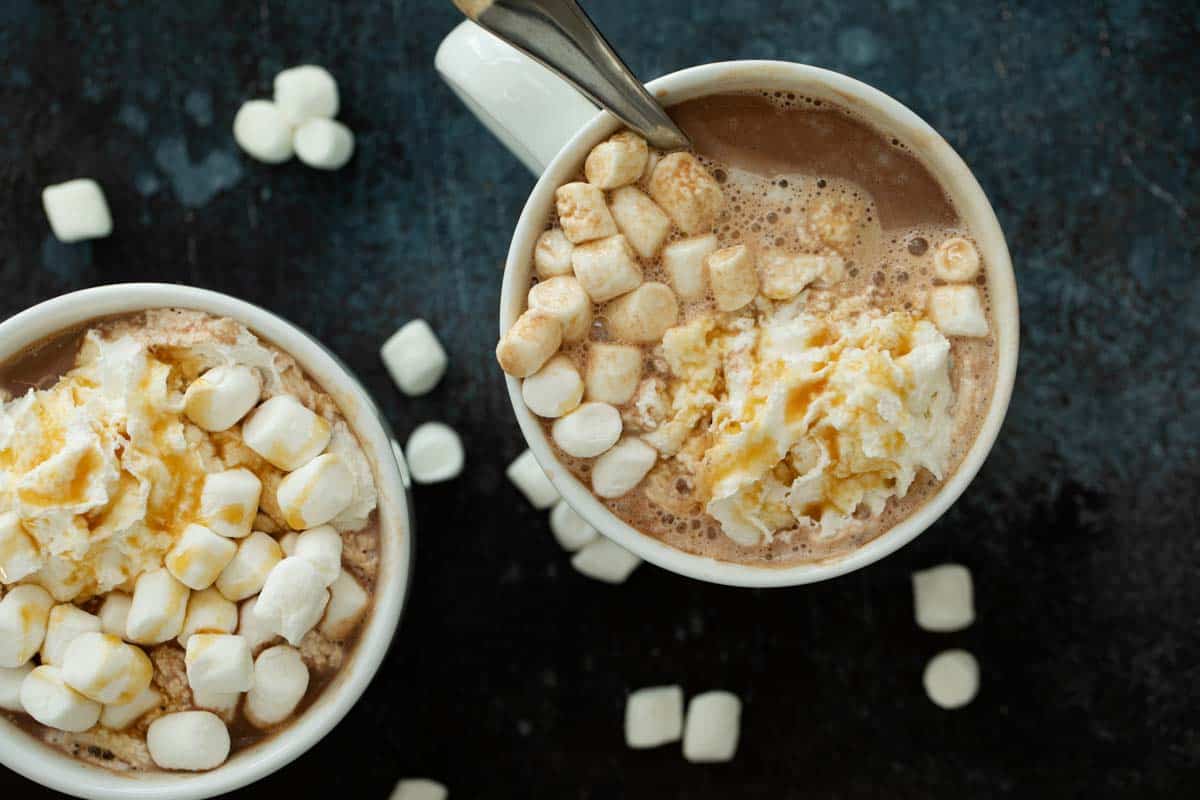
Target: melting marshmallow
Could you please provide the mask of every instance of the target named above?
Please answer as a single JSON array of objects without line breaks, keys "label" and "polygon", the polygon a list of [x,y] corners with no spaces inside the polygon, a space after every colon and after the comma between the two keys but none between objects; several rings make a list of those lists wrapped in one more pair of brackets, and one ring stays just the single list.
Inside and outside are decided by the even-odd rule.
[{"label": "melting marshmallow", "polygon": [[163,701],[162,695],[154,689],[147,687],[131,700],[125,703],[104,705],[99,722],[103,727],[118,731],[126,729],[151,710],[160,706]]},{"label": "melting marshmallow", "polygon": [[184,531],[174,546],[164,558],[164,563],[169,572],[182,584],[193,590],[205,589],[212,585],[234,557],[238,548],[236,543],[215,533],[203,525],[191,524]]},{"label": "melting marshmallow", "polygon": [[369,595],[352,575],[343,569],[329,588],[330,598],[324,617],[320,624],[319,629],[323,636],[334,641],[343,639],[351,634],[365,613],[369,600]]},{"label": "melting marshmallow", "polygon": [[267,100],[255,99],[243,103],[235,116],[233,127],[234,139],[238,146],[251,157],[264,163],[277,164],[289,160],[293,155],[293,131],[286,117],[276,104]]},{"label": "melting marshmallow", "polygon": [[34,664],[30,661],[19,667],[14,668],[0,667],[0,709],[19,712],[24,710],[20,700],[20,693],[21,685],[34,668]]},{"label": "melting marshmallow", "polygon": [[106,595],[99,611],[99,615],[101,626],[100,630],[121,638],[125,638],[128,614],[133,599],[127,593],[114,591]]},{"label": "melting marshmallow", "polygon": [[324,525],[306,531],[300,534],[296,542],[294,555],[308,561],[314,568],[323,586],[327,587],[335,581],[341,571],[341,561],[343,542],[339,533],[332,526]]},{"label": "melting marshmallow", "polygon": [[412,476],[415,481],[422,484],[430,484],[450,480],[461,474],[465,459],[462,442],[457,433],[444,423],[430,422],[418,426],[409,437],[407,444],[407,462]]},{"label": "melting marshmallow", "polygon": [[603,191],[595,186],[580,182],[572,182],[559,187],[555,192],[556,208],[560,224],[565,235],[574,245],[613,235],[617,233],[616,225],[606,205]]},{"label": "melting marshmallow", "polygon": [[988,321],[976,287],[969,285],[948,285],[935,287],[929,290],[927,309],[932,320],[939,330],[946,336],[982,337],[988,335]]},{"label": "melting marshmallow", "polygon": [[280,470],[291,472],[308,463],[326,448],[332,435],[331,426],[327,421],[304,406],[295,398],[289,395],[278,395],[261,404],[243,424],[242,434],[245,444]]},{"label": "melting marshmallow", "polygon": [[965,629],[974,622],[973,589],[970,571],[960,564],[946,564],[912,573],[915,615],[918,626],[925,630],[939,632],[951,632]]},{"label": "melting marshmallow", "polygon": [[552,437],[557,446],[568,455],[578,458],[592,458],[609,450],[620,438],[623,424],[620,413],[615,407],[606,403],[590,402],[582,405],[574,411],[556,421],[551,430]]},{"label": "melting marshmallow", "polygon": [[574,552],[596,540],[598,532],[589,524],[562,499],[553,508],[550,515],[550,527],[555,538],[562,548],[569,552]]},{"label": "melting marshmallow", "polygon": [[790,300],[811,284],[829,286],[841,280],[845,272],[844,260],[838,253],[831,253],[819,255],[805,254],[794,254],[772,249],[761,254],[758,260],[758,267],[762,295],[773,300]]},{"label": "melting marshmallow", "polygon": [[496,352],[498,363],[507,374],[520,378],[533,374],[556,352],[562,343],[563,327],[558,317],[543,310],[530,308],[523,313],[499,342]]},{"label": "melting marshmallow", "polygon": [[59,667],[45,665],[34,668],[21,685],[20,696],[22,709],[38,722],[48,727],[69,732],[82,732],[94,726],[100,718],[102,705],[86,697],[66,684]]},{"label": "melting marshmallow", "polygon": [[707,233],[712,227],[723,206],[724,198],[720,186],[695,157],[688,153],[676,152],[664,156],[655,167],[649,182],[649,194],[666,212],[678,227],[688,235]]},{"label": "melting marshmallow", "polygon": [[188,587],[176,580],[166,568],[143,573],[137,580],[127,619],[125,638],[135,643],[148,645],[161,643],[177,636],[182,629],[190,593]]},{"label": "melting marshmallow", "polygon": [[585,379],[586,395],[589,400],[620,406],[629,401],[636,389],[642,373],[643,354],[639,348],[628,345],[593,343],[589,347]]},{"label": "melting marshmallow", "polygon": [[293,140],[295,152],[300,161],[310,167],[325,170],[336,170],[342,168],[353,156],[355,145],[354,135],[348,127],[335,120],[320,118],[312,118],[304,122],[296,129]]},{"label": "melting marshmallow", "polygon": [[506,476],[521,492],[536,509],[547,509],[559,499],[559,494],[536,460],[531,451],[526,450],[511,463],[506,471]]},{"label": "melting marshmallow", "polygon": [[716,235],[709,233],[672,242],[666,245],[662,252],[662,265],[677,296],[684,302],[694,302],[703,299],[707,291],[707,280],[705,262],[708,256],[718,249],[718,243]]},{"label": "melting marshmallow", "polygon": [[178,643],[185,648],[192,635],[199,633],[217,633],[230,634],[234,632],[238,623],[238,607],[214,588],[192,593],[189,599],[187,610],[182,630],[177,638]]},{"label": "melting marshmallow", "polygon": [[321,619],[329,599],[329,594],[312,564],[304,559],[293,556],[281,560],[271,572],[258,597],[253,613],[273,632],[281,635],[293,645],[298,645],[303,638]]},{"label": "melting marshmallow", "polygon": [[980,680],[978,662],[972,654],[963,650],[946,650],[930,660],[923,674],[924,687],[931,701],[940,707],[948,710],[960,708],[970,703],[978,692]]},{"label": "melting marshmallow", "polygon": [[77,636],[66,650],[61,668],[63,680],[72,688],[88,698],[102,704],[122,704],[130,702],[150,686],[154,671],[151,661],[142,649],[124,642],[116,636],[98,632],[86,632]]},{"label": "melting marshmallow", "polygon": [[245,639],[239,635],[198,633],[188,639],[185,658],[189,687],[202,692],[226,694],[248,691],[254,684],[254,667],[250,649]]},{"label": "melting marshmallow", "polygon": [[24,528],[17,514],[10,512],[0,514],[0,584],[12,584],[38,571],[42,565],[42,561],[37,544]]},{"label": "melting marshmallow", "polygon": [[653,259],[666,240],[671,228],[671,221],[663,211],[652,199],[635,187],[627,186],[614,191],[610,200],[610,211],[619,229],[637,254],[644,259]]},{"label": "melting marshmallow", "polygon": [[7,593],[0,602],[0,667],[11,668],[20,667],[36,653],[43,643],[47,628],[48,617],[54,602],[50,594],[39,586],[19,585]]},{"label": "melting marshmallow", "polygon": [[555,277],[572,275],[571,255],[574,246],[559,227],[543,232],[539,237],[534,250],[534,265],[536,274],[539,280],[546,280]]},{"label": "melting marshmallow", "polygon": [[577,551],[571,560],[572,566],[580,573],[592,579],[611,584],[622,584],[640,564],[641,560],[638,556],[607,539],[600,537]]},{"label": "melting marshmallow", "polygon": [[680,740],[683,729],[683,692],[680,686],[659,686],[637,690],[628,697],[625,710],[625,737],[627,746],[636,749],[651,748]]},{"label": "melting marshmallow", "polygon": [[102,190],[98,183],[91,179],[77,179],[44,188],[42,194],[43,207],[55,237],[66,244],[84,240],[106,237],[112,232],[112,219]]},{"label": "melting marshmallow", "polygon": [[639,438],[627,437],[598,458],[592,468],[592,489],[601,498],[614,498],[621,497],[637,486],[654,465],[659,452]]},{"label": "melting marshmallow", "polygon": [[100,618],[70,604],[61,604],[53,607],[48,616],[45,637],[40,650],[40,662],[44,664],[62,667],[64,657],[68,647],[76,637],[84,633],[101,631],[102,625]]},{"label": "melting marshmallow", "polygon": [[286,521],[293,529],[302,530],[326,524],[347,508],[354,499],[355,491],[355,477],[345,462],[338,454],[328,453],[316,458],[283,478],[277,489],[277,500]]},{"label": "melting marshmallow", "polygon": [[205,478],[200,504],[200,516],[202,524],[213,532],[229,539],[239,539],[248,535],[257,513],[262,487],[260,479],[245,467],[216,473],[208,474]]},{"label": "melting marshmallow", "polygon": [[241,420],[258,402],[262,389],[262,382],[257,371],[242,365],[222,365],[210,369],[194,381],[187,389],[184,400],[184,412],[191,421],[206,431],[215,432],[227,430]]},{"label": "melting marshmallow", "polygon": [[693,763],[710,763],[731,761],[736,751],[740,732],[741,701],[737,696],[725,691],[712,691],[695,696],[689,703],[683,739],[683,750],[685,759]]},{"label": "melting marshmallow", "polygon": [[203,771],[213,769],[225,762],[230,750],[230,737],[225,724],[219,717],[208,711],[184,711],[165,715],[153,721],[148,728],[146,742],[151,757],[155,764],[164,770]]},{"label": "melting marshmallow", "polygon": [[546,418],[558,418],[575,409],[581,401],[584,393],[584,382],[572,360],[563,354],[552,357],[539,371],[522,380],[522,396],[526,405],[534,414]]},{"label": "melting marshmallow", "polygon": [[575,342],[586,338],[592,323],[592,305],[591,300],[578,280],[572,276],[558,276],[539,281],[530,289],[527,299],[528,307],[539,309],[554,316],[560,321],[563,331],[562,336],[563,342]]},{"label": "melting marshmallow", "polygon": [[592,301],[598,303],[606,302],[640,286],[643,279],[642,269],[627,239],[622,235],[616,234],[577,246],[572,253],[572,262],[575,275]]},{"label": "melting marshmallow", "polygon": [[647,344],[660,341],[664,333],[677,322],[679,309],[675,295],[667,285],[656,282],[648,282],[607,304],[603,313],[607,323],[609,333],[616,338],[635,343]]},{"label": "melting marshmallow", "polygon": [[283,553],[279,543],[269,535],[260,531],[256,531],[238,543],[237,552],[216,580],[216,589],[227,599],[234,602],[240,601],[259,592],[266,580],[268,574],[283,557]]},{"label": "melting marshmallow", "polygon": [[289,124],[295,126],[313,118],[331,118],[337,115],[339,108],[339,94],[337,82],[328,71],[317,65],[302,65],[282,71],[274,78],[274,101]]},{"label": "melting marshmallow", "polygon": [[970,240],[962,237],[952,237],[939,245],[933,256],[935,276],[949,282],[966,282],[972,280],[977,274],[981,265],[980,255]]},{"label": "melting marshmallow", "polygon": [[757,293],[759,286],[753,254],[746,245],[736,245],[715,251],[708,256],[705,261],[710,284],[717,308],[721,311],[736,311],[751,302]]},{"label": "melting marshmallow", "polygon": [[381,359],[397,387],[407,396],[421,396],[432,390],[445,374],[448,363],[447,354],[430,325],[424,319],[415,319],[404,325],[385,342],[380,351]]},{"label": "melting marshmallow", "polygon": [[254,661],[254,684],[246,698],[245,713],[248,720],[257,728],[268,728],[282,722],[292,714],[306,693],[309,682],[309,673],[299,651],[292,647],[281,645],[264,650]]}]

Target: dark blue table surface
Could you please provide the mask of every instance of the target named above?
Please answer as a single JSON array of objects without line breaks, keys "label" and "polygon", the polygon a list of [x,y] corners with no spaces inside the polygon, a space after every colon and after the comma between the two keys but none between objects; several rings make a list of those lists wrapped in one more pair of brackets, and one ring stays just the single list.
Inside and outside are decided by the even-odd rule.
[{"label": "dark blue table surface", "polygon": [[[394,648],[365,697],[336,730],[301,760],[242,794],[382,798],[402,775],[432,775],[460,798],[995,797],[1183,797],[1200,793],[1200,290],[1196,185],[1200,9],[1195,2],[996,3],[595,0],[588,9],[644,79],[700,62],[744,57],[792,59],[843,71],[888,91],[939,128],[977,173],[1007,233],[1020,289],[1023,346],[1013,407],[992,456],[961,502],[923,537],[883,563],[820,586],[760,593],[703,585],[645,566],[618,589],[579,577],[502,472],[522,446],[493,356],[502,257],[532,178],[442,86],[431,66],[437,43],[459,20],[449,2],[62,3],[0,2],[0,315],[86,285],[135,280],[177,281],[221,290],[269,307],[318,335],[365,380],[402,438],[422,420],[443,419],[464,433],[469,467],[457,482],[417,489],[419,544],[413,593]],[[359,153],[337,174],[250,162],[233,145],[230,120],[243,99],[267,94],[277,70],[303,61],[324,64],[337,76]],[[730,765],[689,766],[674,747],[634,753],[621,740],[626,690],[664,682],[737,691],[746,701],[739,756]],[[925,634],[912,625],[909,572],[951,558],[975,572],[979,622],[960,635]],[[376,351],[398,324],[418,315],[432,322],[452,355],[450,373],[432,395],[411,401],[393,389]],[[113,237],[65,247],[51,237],[38,200],[41,186],[82,175],[103,183],[116,221]],[[968,647],[982,662],[983,689],[972,706],[950,714],[929,704],[919,682],[926,659],[945,647]],[[46,794],[11,773],[0,774],[0,796],[33,798]]]}]

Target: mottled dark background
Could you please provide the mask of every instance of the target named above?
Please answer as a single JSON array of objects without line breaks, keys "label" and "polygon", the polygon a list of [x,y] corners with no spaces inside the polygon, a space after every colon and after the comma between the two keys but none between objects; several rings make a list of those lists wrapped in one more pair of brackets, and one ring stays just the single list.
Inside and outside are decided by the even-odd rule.
[{"label": "mottled dark background", "polygon": [[[939,128],[977,173],[1007,233],[1020,289],[1023,349],[1012,409],[991,459],[954,509],[918,541],[876,566],[817,587],[755,592],[698,584],[645,565],[620,589],[576,576],[545,525],[504,479],[503,466],[523,448],[493,357],[502,256],[532,178],[442,86],[431,66],[438,41],[458,20],[449,2],[235,2],[47,4],[0,1],[0,313],[7,315],[70,289],[119,281],[167,279],[221,290],[269,307],[319,336],[361,375],[402,437],[421,421],[440,418],[464,433],[469,468],[457,482],[418,489],[419,548],[412,597],[394,649],[365,698],[330,736],[298,762],[246,792],[382,798],[402,775],[436,776],[460,798],[997,797],[1195,797],[1200,790],[1200,356],[1197,202],[1200,12],[1196,2],[983,3],[594,0],[588,10],[645,79],[698,62],[744,57],[792,59],[845,71],[897,97]],[[249,162],[233,145],[230,122],[241,100],[266,93],[278,69],[306,61],[326,65],[338,78],[359,154],[338,174]],[[625,691],[661,682],[738,691],[746,701],[738,759],[721,766],[688,766],[676,747],[633,753],[621,741]],[[948,559],[967,563],[975,574],[979,622],[961,634],[925,634],[912,624],[909,571]],[[451,371],[433,395],[410,401],[395,392],[376,355],[385,336],[414,315],[430,319],[451,353]],[[103,183],[115,218],[115,235],[93,244],[62,246],[51,237],[38,200],[41,186],[84,175]],[[984,687],[974,705],[950,714],[929,704],[919,682],[927,658],[954,645],[971,649],[981,661]],[[0,774],[0,796],[42,797],[29,782]]]}]

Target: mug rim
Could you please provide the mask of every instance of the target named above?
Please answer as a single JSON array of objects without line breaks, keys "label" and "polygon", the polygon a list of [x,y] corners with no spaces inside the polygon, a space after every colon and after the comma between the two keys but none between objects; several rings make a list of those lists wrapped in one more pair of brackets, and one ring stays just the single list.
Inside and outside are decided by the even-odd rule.
[{"label": "mug rim", "polygon": [[349,660],[311,706],[282,729],[208,772],[158,772],[127,775],[88,764],[42,742],[7,719],[0,718],[0,763],[40,785],[75,796],[111,800],[144,799],[201,800],[241,788],[276,772],[312,748],[346,716],[373,680],[393,642],[410,587],[414,539],[412,500],[388,423],[356,375],[317,339],[276,313],[230,295],[191,286],[155,283],[124,283],[87,288],[48,299],[0,322],[0,361],[53,334],[102,317],[159,308],[187,308],[234,319],[293,358],[318,385],[334,399],[363,448],[378,483],[381,557],[370,610]]},{"label": "mug rim", "polygon": [[[992,304],[997,357],[996,378],[988,410],[971,445],[953,473],[941,482],[939,490],[908,516],[867,543],[833,559],[782,566],[762,566],[719,560],[678,549],[634,528],[605,507],[558,459],[540,422],[524,404],[516,377],[505,375],[510,402],[527,445],[564,500],[599,532],[654,565],[686,577],[729,586],[763,588],[801,585],[836,577],[872,564],[903,547],[933,525],[958,498],[980,470],[999,433],[1013,392],[1019,347],[1019,316],[1015,278],[1005,238],[991,205],[970,168],[937,131],[905,105],[881,91],[846,75],[810,65],[771,60],[739,60],[702,64],[671,73],[649,82],[646,87],[668,107],[682,101],[724,92],[759,90],[796,90],[828,100],[902,140],[916,154],[953,201],[983,252]],[[501,293],[499,323],[501,338],[525,307],[534,245],[552,205],[554,189],[577,173],[587,150],[621,127],[617,119],[602,109],[566,143],[539,177],[519,216],[507,255]]]}]

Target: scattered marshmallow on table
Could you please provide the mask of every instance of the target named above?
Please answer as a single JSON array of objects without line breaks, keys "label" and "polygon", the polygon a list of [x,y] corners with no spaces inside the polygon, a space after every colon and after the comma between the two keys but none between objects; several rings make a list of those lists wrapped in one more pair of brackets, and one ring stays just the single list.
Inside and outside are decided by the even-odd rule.
[{"label": "scattered marshmallow on table", "polygon": [[621,497],[637,486],[657,461],[658,451],[639,438],[633,437],[626,437],[598,458],[592,467],[592,489],[599,497],[607,499]]},{"label": "scattered marshmallow on table", "polygon": [[448,363],[448,356],[430,325],[424,319],[416,319],[407,323],[399,329],[385,342],[380,351],[381,358],[393,381],[402,392],[409,396],[421,396],[432,390],[445,374]]},{"label": "scattered marshmallow on table", "polygon": [[236,632],[245,639],[252,652],[259,649],[263,645],[271,642],[277,638],[278,634],[272,628],[271,621],[260,618],[255,612],[258,597],[252,597],[241,604],[238,610],[238,620]]},{"label": "scattered marshmallow on table", "polygon": [[970,285],[935,286],[929,290],[927,310],[933,322],[942,333],[947,336],[982,337],[987,336],[989,328],[987,320],[977,288]]},{"label": "scattered marshmallow on table", "polygon": [[39,586],[23,584],[11,589],[0,601],[0,667],[15,668],[24,664],[40,649],[45,637],[49,613],[54,604],[53,598],[47,591]]},{"label": "scattered marshmallow on table", "polygon": [[705,262],[706,258],[718,249],[717,235],[709,233],[672,242],[664,247],[662,253],[662,265],[677,296],[685,302],[693,302],[703,299],[707,291],[707,280]]},{"label": "scattered marshmallow on table", "polygon": [[207,431],[217,432],[229,429],[251,411],[258,402],[262,389],[262,383],[257,371],[244,365],[221,365],[208,370],[189,385],[184,395],[184,410],[187,417],[195,424]]},{"label": "scattered marshmallow on table", "polygon": [[461,474],[465,461],[464,449],[459,435],[450,426],[437,422],[427,422],[417,427],[408,438],[406,450],[406,460],[413,480],[422,484],[430,484],[450,480]]},{"label": "scattered marshmallow on table", "polygon": [[736,245],[715,251],[708,256],[705,261],[710,285],[717,309],[721,311],[733,311],[741,308],[752,301],[758,292],[759,285],[753,252],[746,245]]},{"label": "scattered marshmallow on table", "polygon": [[72,604],[59,604],[52,608],[48,616],[45,636],[40,651],[40,663],[61,667],[68,647],[75,638],[85,632],[99,632],[103,628],[100,618],[85,611]]},{"label": "scattered marshmallow on table", "polygon": [[568,455],[578,458],[591,458],[602,454],[614,446],[621,436],[623,425],[620,413],[615,407],[607,403],[587,402],[569,414],[555,421],[551,429],[551,435],[556,445]]},{"label": "scattered marshmallow on table", "polygon": [[305,531],[299,535],[296,543],[294,555],[308,561],[314,568],[323,586],[327,587],[336,580],[341,571],[343,541],[340,534],[332,526],[323,525]]},{"label": "scattered marshmallow on table", "polygon": [[310,167],[325,170],[337,170],[344,166],[353,156],[355,145],[353,133],[343,124],[335,120],[320,118],[312,118],[304,122],[296,129],[293,141],[295,152],[300,161]]},{"label": "scattered marshmallow on table", "polygon": [[356,487],[354,475],[341,456],[334,453],[326,453],[315,458],[305,465],[285,476],[279,484],[276,495],[278,503],[287,523],[296,530],[304,530],[322,525],[333,519],[353,503]]},{"label": "scattered marshmallow on table", "polygon": [[676,152],[664,156],[655,167],[649,182],[649,194],[685,234],[693,235],[705,232],[712,228],[724,204],[723,193],[719,184],[695,157],[688,153]]},{"label": "scattered marshmallow on table", "polygon": [[616,225],[606,204],[604,193],[600,188],[583,182],[574,182],[561,185],[555,192],[556,208],[562,230],[567,239],[576,245],[593,240],[612,236],[617,233]]},{"label": "scattered marshmallow on table", "polygon": [[588,352],[585,382],[587,399],[619,406],[631,400],[641,378],[643,359],[643,353],[639,348],[627,345],[600,343],[591,343]]},{"label": "scattered marshmallow on table", "polygon": [[342,639],[350,635],[364,615],[369,603],[369,595],[349,572],[342,570],[336,580],[329,586],[330,598],[324,615],[319,626],[320,632],[327,638],[334,641]]},{"label": "scattered marshmallow on table", "polygon": [[322,67],[314,65],[302,65],[281,71],[274,79],[274,102],[291,125],[295,126],[313,118],[334,118],[338,113],[340,103],[338,85],[332,75]]},{"label": "scattered marshmallow on table", "polygon": [[540,309],[532,308],[522,313],[497,345],[496,354],[498,362],[506,373],[515,377],[524,378],[539,370],[554,354],[562,343],[563,327],[559,317]]},{"label": "scattered marshmallow on table", "polygon": [[148,728],[146,739],[147,748],[154,763],[162,769],[190,771],[202,771],[212,769],[224,763],[229,754],[231,742],[227,727],[219,717],[208,711],[184,711],[165,715],[154,720]]},{"label": "scattered marshmallow on table", "polygon": [[637,749],[650,748],[677,741],[681,738],[683,730],[683,718],[684,696],[680,686],[659,686],[641,689],[634,692],[627,698],[625,712],[625,738],[627,746]]},{"label": "scattered marshmallow on table", "polygon": [[164,565],[178,581],[193,590],[205,589],[212,585],[236,554],[238,547],[235,541],[219,535],[203,525],[189,524],[164,559]]},{"label": "scattered marshmallow on table", "polygon": [[664,333],[677,322],[679,310],[676,297],[667,285],[657,282],[647,282],[632,291],[608,303],[602,312],[607,322],[609,334],[618,339],[641,344],[655,343],[661,340]]},{"label": "scattered marshmallow on table", "polygon": [[592,148],[585,160],[584,170],[588,183],[603,189],[612,189],[636,182],[644,171],[649,153],[646,141],[638,135],[630,131],[622,131]]},{"label": "scattered marshmallow on table", "polygon": [[683,751],[685,759],[694,763],[707,763],[731,761],[736,751],[740,732],[741,701],[737,696],[725,691],[713,691],[694,696],[688,706],[683,739]]},{"label": "scattered marshmallow on table", "polygon": [[233,633],[238,625],[238,609],[234,603],[214,587],[201,591],[192,593],[189,599],[183,627],[177,638],[179,644],[186,648],[188,639],[195,633]]},{"label": "scattered marshmallow on table", "polygon": [[952,632],[967,628],[974,622],[973,589],[971,575],[965,566],[955,564],[946,564],[912,573],[915,616],[918,626],[925,630],[939,632]]},{"label": "scattered marshmallow on table", "polygon": [[293,645],[298,645],[304,637],[321,619],[329,599],[329,594],[316,570],[307,560],[293,556],[281,560],[271,572],[257,598],[254,613],[270,630],[281,635]]},{"label": "scattered marshmallow on table", "polygon": [[536,509],[547,509],[559,499],[559,494],[538,463],[531,451],[526,450],[511,463],[506,471],[506,476],[521,492]]},{"label": "scattered marshmallow on table", "polygon": [[619,230],[625,237],[635,252],[644,259],[654,259],[670,233],[671,222],[667,215],[651,198],[635,187],[627,186],[614,191],[609,202],[610,210]]},{"label": "scattered marshmallow on table", "polygon": [[55,237],[65,243],[105,237],[112,232],[112,219],[102,189],[95,180],[83,178],[45,187],[42,192],[43,207]]},{"label": "scattered marshmallow on table", "polygon": [[584,392],[584,382],[577,368],[569,357],[561,354],[553,357],[539,370],[522,381],[521,391],[526,406],[536,415],[546,418],[558,418],[574,410],[581,402]]},{"label": "scattered marshmallow on table", "polygon": [[569,552],[574,552],[597,539],[597,531],[590,525],[573,509],[563,500],[559,500],[552,510],[550,516],[550,527],[555,538],[563,549]]},{"label": "scattered marshmallow on table", "polygon": [[326,448],[332,435],[331,427],[327,421],[307,408],[291,395],[276,395],[260,405],[243,423],[242,436],[245,444],[277,468],[290,472],[308,463]]},{"label": "scattered marshmallow on table", "polygon": [[578,245],[572,252],[572,263],[575,276],[593,302],[600,303],[608,301],[634,289],[642,283],[643,272],[635,253],[624,235],[616,234]]},{"label": "scattered marshmallow on table", "polygon": [[248,691],[254,684],[254,671],[253,660],[249,646],[243,637],[231,634],[196,633],[188,639],[185,659],[189,685],[192,689],[212,693],[231,693]]},{"label": "scattered marshmallow on table", "polygon": [[535,246],[533,259],[535,272],[539,280],[547,280],[554,277],[571,276],[573,271],[571,259],[571,254],[575,245],[568,239],[560,228],[553,228],[542,233],[539,237]]},{"label": "scattered marshmallow on table", "polygon": [[147,687],[132,699],[125,703],[104,705],[102,711],[99,722],[103,727],[118,731],[126,729],[151,710],[160,706],[163,701],[162,695],[153,688]]},{"label": "scattered marshmallow on table", "polygon": [[13,668],[0,667],[0,709],[19,712],[23,710],[20,700],[20,693],[21,685],[35,666],[31,660],[21,666]]},{"label": "scattered marshmallow on table", "polygon": [[309,682],[309,673],[299,651],[286,645],[279,645],[263,651],[254,662],[254,675],[253,686],[247,694],[244,712],[250,723],[259,728],[266,728],[280,723],[292,714],[306,693]]},{"label": "scattered marshmallow on table", "polygon": [[933,255],[935,276],[943,280],[954,282],[966,282],[974,278],[978,272],[981,264],[979,253],[975,247],[968,239],[961,237],[952,237],[939,245]]},{"label": "scattered marshmallow on table", "polygon": [[559,276],[541,280],[530,288],[527,298],[528,307],[544,311],[556,317],[562,325],[562,338],[564,342],[574,342],[587,338],[592,322],[592,302],[581,283],[574,276]]},{"label": "scattered marshmallow on table", "polygon": [[41,566],[42,560],[36,543],[23,526],[18,516],[11,512],[0,514],[0,575],[5,583],[14,583],[36,572]]},{"label": "scattered marshmallow on table", "polygon": [[572,566],[580,573],[593,579],[612,584],[622,584],[641,563],[641,558],[604,537],[599,537],[575,553],[571,560]]},{"label": "scattered marshmallow on table", "polygon": [[48,727],[69,732],[82,732],[94,726],[100,718],[102,708],[101,704],[86,697],[69,686],[64,680],[60,668],[43,664],[31,671],[21,685],[20,696],[23,709],[38,722]]},{"label": "scattered marshmallow on table", "polygon": [[269,573],[284,556],[280,543],[269,535],[260,531],[255,531],[237,543],[237,551],[216,580],[215,587],[228,600],[236,602],[251,596],[260,591]]},{"label": "scattered marshmallow on table", "polygon": [[128,614],[133,599],[125,592],[113,591],[106,594],[98,613],[101,624],[101,631],[123,638],[125,637]]},{"label": "scattered marshmallow on table", "polygon": [[947,650],[934,657],[927,665],[923,675],[923,683],[930,700],[943,709],[956,709],[964,706],[972,701],[978,692],[980,679],[978,662],[972,654],[963,650]]},{"label": "scattered marshmallow on table", "polygon": [[140,644],[159,644],[177,636],[182,629],[190,593],[188,587],[176,580],[166,568],[143,573],[138,577],[127,618],[125,639]]},{"label": "scattered marshmallow on table", "polygon": [[448,800],[448,791],[444,785],[433,780],[419,779],[405,779],[398,782],[390,795],[389,800]]},{"label": "scattered marshmallow on table", "polygon": [[276,104],[267,100],[255,99],[243,103],[234,117],[233,132],[235,141],[240,148],[254,159],[269,164],[277,164],[289,160],[293,155],[293,129],[286,116]]},{"label": "scattered marshmallow on table", "polygon": [[116,636],[99,632],[87,632],[76,637],[66,651],[61,668],[62,677],[69,686],[90,699],[103,704],[123,704],[131,701],[150,686],[154,671],[151,661],[141,648],[126,643]]},{"label": "scattered marshmallow on table", "polygon": [[252,472],[243,467],[206,475],[200,501],[200,522],[215,534],[231,539],[239,539],[248,535],[255,519],[261,496],[262,481]]}]

